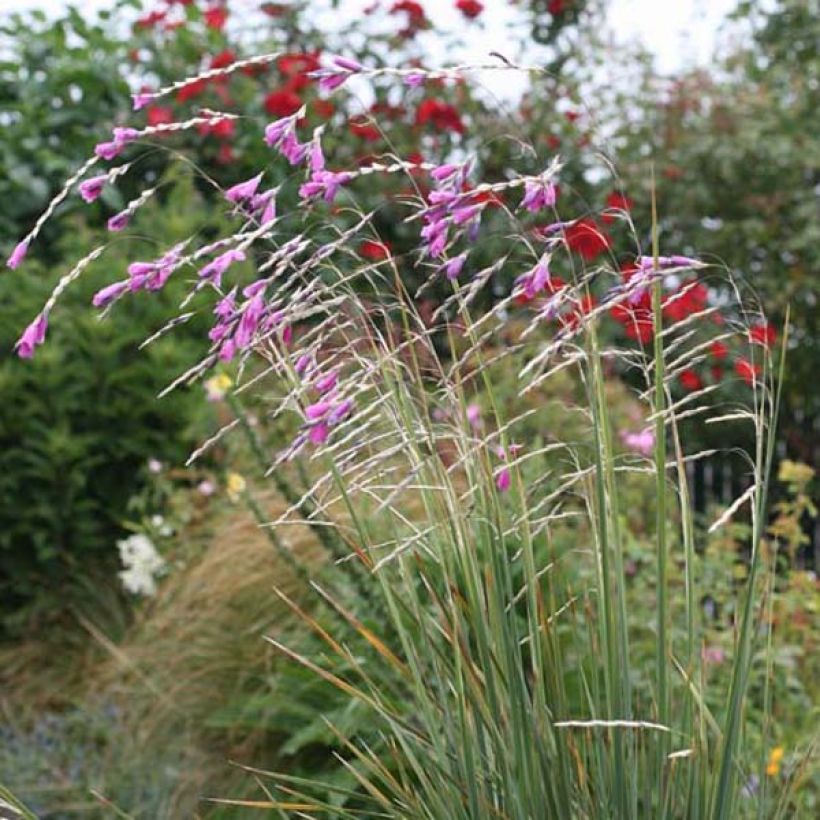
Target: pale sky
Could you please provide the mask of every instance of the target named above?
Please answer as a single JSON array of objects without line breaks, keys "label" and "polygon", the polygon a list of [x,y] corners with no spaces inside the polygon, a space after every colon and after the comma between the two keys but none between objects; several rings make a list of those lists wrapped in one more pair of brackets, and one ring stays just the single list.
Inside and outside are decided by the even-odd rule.
[{"label": "pale sky", "polygon": [[[725,15],[734,8],[737,0],[608,0],[608,26],[617,41],[637,39],[643,42],[655,56],[656,64],[665,72],[708,62],[717,42],[718,28]],[[470,46],[458,55],[460,59],[471,61],[484,59],[488,51],[495,49],[503,51],[503,26],[513,21],[516,13],[506,0],[484,0],[483,26],[472,25],[466,30],[463,19],[449,0],[426,0],[423,4],[429,16],[437,26],[447,30],[470,33]],[[70,0],[0,0],[0,13],[38,8],[54,14],[69,5]],[[372,0],[343,0],[348,12],[333,12],[333,17],[350,20],[352,15],[371,4]],[[81,0],[80,7],[88,11],[109,6],[111,0]],[[258,0],[249,1],[249,5],[258,6]],[[382,7],[392,5],[388,0],[384,0]],[[317,0],[317,6],[325,5],[324,0]]]}]

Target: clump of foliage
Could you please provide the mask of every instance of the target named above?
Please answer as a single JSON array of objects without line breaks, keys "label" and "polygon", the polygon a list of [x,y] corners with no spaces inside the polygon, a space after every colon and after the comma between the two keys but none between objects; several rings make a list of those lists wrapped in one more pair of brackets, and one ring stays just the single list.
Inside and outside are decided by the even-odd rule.
[{"label": "clump of foliage", "polygon": [[[116,244],[102,261],[93,266],[66,301],[70,317],[57,334],[61,342],[29,367],[11,355],[0,361],[0,382],[5,399],[0,410],[0,588],[3,602],[2,630],[7,634],[31,631],[74,607],[98,617],[96,591],[117,587],[111,573],[117,565],[115,541],[125,533],[129,501],[147,481],[149,458],[181,465],[198,439],[202,403],[200,393],[181,392],[160,403],[155,397],[201,348],[201,325],[196,322],[174,339],[161,339],[140,352],[139,345],[158,328],[182,291],[174,285],[162,298],[133,301],[124,326],[99,321],[86,311],[92,295],[113,269],[124,268],[140,242]],[[15,326],[42,303],[55,279],[51,268],[35,263],[27,278],[0,278],[0,345],[7,350],[13,348]],[[142,226],[158,238],[205,217],[189,184],[181,183],[164,205],[145,217]],[[62,243],[66,255],[96,238],[78,222],[76,234]]]}]

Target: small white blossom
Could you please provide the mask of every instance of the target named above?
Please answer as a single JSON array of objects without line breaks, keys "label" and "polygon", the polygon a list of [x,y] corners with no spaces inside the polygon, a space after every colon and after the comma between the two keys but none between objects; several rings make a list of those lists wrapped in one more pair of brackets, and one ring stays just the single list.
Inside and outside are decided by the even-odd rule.
[{"label": "small white blossom", "polygon": [[154,545],[148,537],[142,534],[135,534],[117,542],[121,560],[125,569],[118,573],[122,583],[130,593],[150,596],[156,595],[156,588],[155,577],[163,572],[166,567],[166,562],[159,554]]}]

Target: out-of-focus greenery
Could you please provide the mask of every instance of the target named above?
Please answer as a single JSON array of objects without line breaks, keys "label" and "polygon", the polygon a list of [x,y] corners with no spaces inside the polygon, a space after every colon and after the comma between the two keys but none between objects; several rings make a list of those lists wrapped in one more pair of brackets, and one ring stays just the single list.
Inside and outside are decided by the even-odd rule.
[{"label": "out-of-focus greenery", "polygon": [[757,294],[766,317],[780,331],[789,308],[791,337],[786,374],[782,430],[792,456],[812,463],[816,457],[816,420],[820,407],[820,392],[815,374],[818,360],[818,293],[820,289],[820,221],[818,217],[818,187],[820,179],[820,89],[820,8],[815,1],[779,0],[774,4],[743,0],[733,15],[737,24],[752,28],[753,36],[730,51],[712,70],[699,69],[662,82],[648,72],[636,86],[629,110],[613,140],[617,166],[636,202],[638,219],[649,212],[647,156],[653,157],[663,245],[703,254],[731,268],[746,295]]},{"label": "out-of-focus greenery", "polygon": [[[30,362],[6,355],[0,363],[0,393],[5,397],[0,408],[0,595],[3,601],[1,629],[16,631],[26,626],[31,629],[71,606],[83,606],[89,586],[116,587],[116,538],[122,535],[128,500],[145,483],[148,458],[181,464],[198,438],[197,417],[202,410],[202,392],[177,391],[160,401],[156,395],[205,351],[206,325],[197,317],[170,338],[163,338],[140,351],[138,345],[163,325],[185,288],[173,279],[162,294],[136,294],[114,306],[117,321],[101,320],[90,304],[92,293],[123,275],[128,262],[143,255],[153,259],[157,245],[136,239],[111,243],[101,259],[88,268],[50,317],[49,341]],[[33,261],[22,276],[0,276],[0,347],[10,350],[19,331],[38,313],[58,278],[69,272],[58,264],[50,268]],[[145,208],[137,223],[159,241],[176,237],[195,221],[200,226],[206,214],[189,183],[176,186],[165,205]],[[64,237],[60,250],[68,259],[83,253],[98,236],[75,219],[73,232]],[[175,277],[189,276],[181,269]]]}]

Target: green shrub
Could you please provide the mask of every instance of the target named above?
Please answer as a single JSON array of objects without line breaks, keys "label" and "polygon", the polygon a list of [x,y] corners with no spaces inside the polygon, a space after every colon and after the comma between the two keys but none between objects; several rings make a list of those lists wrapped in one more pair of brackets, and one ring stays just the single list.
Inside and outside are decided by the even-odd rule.
[{"label": "green shrub", "polygon": [[[122,534],[128,499],[140,489],[146,477],[148,458],[181,464],[197,438],[195,420],[202,404],[202,392],[177,392],[158,402],[157,393],[181,372],[203,346],[206,331],[196,319],[172,338],[161,339],[139,352],[138,345],[160,327],[182,292],[173,282],[158,299],[142,294],[115,307],[121,321],[100,320],[89,308],[92,293],[121,273],[135,253],[154,253],[133,241],[116,243],[72,287],[54,318],[51,331],[56,344],[31,363],[9,354],[20,329],[36,314],[59,276],[67,272],[33,265],[25,277],[0,277],[0,349],[6,352],[0,365],[0,591],[0,631],[19,631],[28,621],[61,611],[69,602],[88,604],[84,581],[93,578],[107,586],[115,583],[116,539]],[[164,233],[183,230],[187,220],[198,217],[189,185],[183,184],[164,205],[145,215],[142,222],[161,243]],[[62,245],[66,257],[94,238],[76,222],[74,236]]]}]

